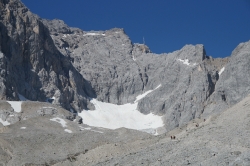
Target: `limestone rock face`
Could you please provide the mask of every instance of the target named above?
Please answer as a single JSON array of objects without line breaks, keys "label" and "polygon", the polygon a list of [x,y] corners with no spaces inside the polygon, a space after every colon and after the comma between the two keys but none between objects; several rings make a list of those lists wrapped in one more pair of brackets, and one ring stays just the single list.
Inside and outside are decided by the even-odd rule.
[{"label": "limestone rock face", "polygon": [[15,100],[19,100],[18,94],[24,95],[27,99],[35,101],[45,101],[52,98],[51,102],[62,106],[67,109],[71,109],[78,111],[85,108],[86,110],[88,103],[87,96],[95,97],[95,95],[88,83],[76,69],[72,65],[69,59],[60,53],[54,45],[53,40],[51,39],[49,31],[45,25],[41,22],[39,17],[33,14],[18,0],[5,0],[0,2],[1,15],[0,22],[0,64],[1,70],[0,81],[1,79],[0,96],[1,99]]},{"label": "limestone rock face", "polygon": [[72,64],[81,75],[88,80],[95,91],[98,100],[118,104],[122,104],[134,101],[135,97],[141,93],[144,88],[144,85],[141,76],[141,71],[137,64],[133,61],[132,56],[133,45],[123,29],[116,28],[107,31],[89,32],[80,31],[70,27],[69,34],[61,33],[54,27],[58,27],[62,24],[57,25],[58,21],[52,20],[53,21],[45,20],[42,21],[52,30],[51,35],[55,44],[60,52],[71,60]]},{"label": "limestone rock face", "polygon": [[161,87],[157,89],[155,93],[151,93],[141,100],[138,107],[143,112],[147,113],[152,112],[158,114],[164,115],[167,129],[171,129],[180,125],[186,124],[189,121],[202,115],[204,107],[204,104],[208,97],[213,93],[215,84],[218,79],[215,66],[208,63],[212,58],[207,57],[203,45],[186,45],[181,50],[168,54],[157,55],[149,54],[143,56],[139,56],[137,59],[138,64],[146,71],[148,77],[148,81],[147,85],[149,89],[158,85],[161,84]]},{"label": "limestone rock face", "polygon": [[208,100],[207,104],[208,104],[205,110],[204,114],[206,115],[210,115],[211,113],[220,112],[224,110],[224,109],[232,106],[240,101],[250,93],[250,57],[250,41],[244,43],[240,43],[234,50],[229,58],[229,62],[221,68],[221,73],[215,87],[215,91]]}]

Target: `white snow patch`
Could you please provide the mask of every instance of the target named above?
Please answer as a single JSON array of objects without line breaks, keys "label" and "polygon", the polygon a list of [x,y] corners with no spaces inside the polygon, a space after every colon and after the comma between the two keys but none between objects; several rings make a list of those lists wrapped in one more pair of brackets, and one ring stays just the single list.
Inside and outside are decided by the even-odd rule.
[{"label": "white snow patch", "polygon": [[137,96],[135,102],[134,100],[135,103],[142,99],[143,98],[147,95],[160,87],[161,87],[161,84],[159,85],[153,90],[146,91],[146,92],[142,94]]},{"label": "white snow patch", "polygon": [[188,59],[183,60],[181,59],[176,59],[178,60],[184,64],[190,66],[195,66],[197,64],[195,63],[191,64],[191,62],[190,64]]},{"label": "white snow patch", "polygon": [[67,37],[65,34],[63,36],[64,38]]},{"label": "white snow patch", "polygon": [[18,93],[19,100],[22,101],[28,101],[28,99],[27,99],[22,95]]},{"label": "white snow patch", "polygon": [[10,117],[14,117],[14,115],[9,115]]},{"label": "white snow patch", "polygon": [[1,122],[3,126],[7,126],[11,124],[7,121],[3,121],[0,117],[0,124]]},{"label": "white snow patch", "polygon": [[93,33],[87,33],[82,36],[95,36],[100,35],[105,36],[105,34]]},{"label": "white snow patch", "polygon": [[21,112],[21,108],[22,102],[20,101],[7,101],[11,106],[14,110],[16,112]]},{"label": "white snow patch", "polygon": [[133,60],[136,61],[136,59],[133,55]]},{"label": "white snow patch", "polygon": [[49,120],[54,121],[59,123],[63,126],[61,127],[67,127],[66,123],[67,125],[67,122],[66,121],[58,117],[55,118],[53,118]]},{"label": "white snow patch", "polygon": [[[137,101],[144,97],[149,93],[153,91],[153,90],[149,90],[151,91],[148,91],[142,95],[141,94],[133,104],[129,103],[123,105],[119,105],[108,103],[106,103],[93,99],[89,102],[94,103],[95,109],[94,111],[89,111],[83,110],[81,113],[77,114],[83,118],[83,123],[88,125],[91,126],[107,128],[111,129],[115,129],[123,127],[133,129],[139,130],[150,129],[155,129],[164,125],[162,120],[162,116],[155,115],[151,113],[146,115],[143,114],[136,110],[138,103]],[[154,90],[158,88],[162,85],[157,86]],[[89,130],[87,128],[83,128],[87,130]],[[92,129],[90,128],[89,128],[90,131]]]},{"label": "white snow patch", "polygon": [[224,67],[219,71],[218,75],[219,74],[220,76],[225,69],[225,67]]},{"label": "white snow patch", "polygon": [[157,136],[158,134],[159,136],[158,130],[156,129],[153,135]]},{"label": "white snow patch", "polygon": [[68,129],[63,130],[68,133],[72,133],[72,131]]},{"label": "white snow patch", "polygon": [[22,127],[19,129],[26,129],[26,127]]}]

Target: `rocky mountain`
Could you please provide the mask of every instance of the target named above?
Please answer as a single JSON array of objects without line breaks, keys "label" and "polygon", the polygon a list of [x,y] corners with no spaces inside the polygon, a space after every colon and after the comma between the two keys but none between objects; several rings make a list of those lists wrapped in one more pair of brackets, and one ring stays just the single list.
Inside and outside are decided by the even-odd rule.
[{"label": "rocky mountain", "polygon": [[[52,38],[58,50],[65,56],[71,59],[72,64],[81,75],[89,81],[95,92],[98,100],[118,104],[123,104],[133,102],[138,95],[144,92],[155,88],[160,85],[162,86],[156,92],[152,93],[141,100],[138,105],[138,110],[145,114],[152,113],[164,116],[166,131],[185,124],[195,118],[203,116],[204,110],[207,110],[204,115],[209,115],[216,112],[210,110],[211,104],[210,97],[215,91],[217,82],[220,78],[219,71],[225,67],[229,61],[229,58],[214,58],[207,56],[203,45],[186,45],[180,50],[172,53],[159,55],[152,53],[146,45],[140,44],[133,44],[123,29],[113,29],[105,31],[91,32],[86,32],[79,29],[68,27],[62,20],[42,20],[49,30]],[[224,100],[220,100],[221,109],[227,108],[227,104]],[[217,104],[213,110],[219,105]]]},{"label": "rocky mountain", "polygon": [[[203,165],[209,165],[210,160],[218,164],[244,162],[249,156],[248,152],[248,142],[242,141],[249,136],[248,112],[247,102],[248,103],[250,91],[250,41],[239,44],[228,58],[214,58],[207,55],[203,45],[186,45],[181,49],[171,53],[155,54],[144,44],[132,43],[123,29],[117,28],[104,31],[86,31],[68,26],[61,20],[45,20],[34,14],[19,0],[0,0],[0,126],[0,165],[19,165],[45,164],[52,165],[72,165],[68,162],[76,161],[75,166],[85,162],[82,158],[86,158],[88,165],[113,165],[117,164],[128,165],[127,161],[134,160],[133,166],[144,162],[150,165],[181,165],[190,163],[196,165],[204,159]],[[161,136],[153,136],[137,131],[126,129],[111,130],[97,127],[104,126],[86,126],[87,114],[99,123],[102,119],[96,119],[96,112],[101,111],[105,112],[100,103],[117,105],[113,108],[133,108],[116,117],[110,109],[109,117],[100,117],[109,121],[126,118],[129,111],[139,113],[130,115],[139,115],[145,119],[156,116],[162,118],[163,126],[154,127],[152,132],[150,127],[143,130]],[[190,146],[196,147],[192,141],[193,137],[200,139],[199,146],[206,147],[188,150]],[[109,154],[96,156],[95,153],[110,151],[114,145],[116,150]],[[168,140],[171,133],[178,136],[178,140]],[[218,159],[214,159],[209,154],[222,154]],[[153,121],[145,121],[144,126],[152,126]],[[152,151],[153,156],[146,161],[144,156],[150,156]],[[168,154],[171,158],[165,158],[159,154]],[[231,159],[221,158],[231,155],[235,155]],[[52,145],[56,145],[57,151],[51,150]],[[175,159],[178,155],[188,160]],[[130,117],[134,122],[138,121],[137,117]],[[240,135],[236,132],[234,125],[238,127]],[[232,134],[240,136],[231,140]],[[197,158],[189,158],[193,154],[197,154]],[[218,143],[222,150],[215,149]],[[212,135],[210,136],[205,134],[208,130]],[[230,130],[231,135],[224,132]],[[175,152],[176,146],[181,147]],[[241,122],[241,124],[237,124],[237,120]],[[230,148],[226,141],[230,142]],[[239,118],[234,121],[233,117]],[[237,139],[242,142],[236,143]],[[220,142],[221,137],[225,138]],[[220,136],[215,135],[220,132]],[[189,155],[185,156],[184,152]]]},{"label": "rocky mountain", "polygon": [[[101,101],[118,104],[132,103],[137,95],[161,85],[157,92],[151,94],[139,101],[138,110],[145,114],[152,113],[164,116],[165,125],[167,130],[180,126],[195,118],[219,112],[244,98],[249,92],[249,79],[243,73],[248,73],[248,68],[249,41],[238,46],[229,58],[214,58],[207,56],[203,45],[186,45],[181,50],[171,53],[158,55],[151,52],[147,46],[142,44],[133,44],[123,29],[113,29],[105,31],[91,32],[86,32],[80,29],[68,27],[62,20],[49,20],[41,19],[36,15],[32,14],[19,0],[1,1],[1,85],[1,99],[19,100],[18,95],[20,94],[33,101],[50,101],[67,109],[76,112],[80,112],[84,109],[94,109],[93,105],[89,102],[89,98],[96,98]],[[220,75],[220,69],[226,70]]]},{"label": "rocky mountain", "polygon": [[0,25],[1,35],[0,42],[1,50],[1,84],[0,99],[19,100],[18,94],[24,95],[27,99],[35,101],[45,101],[54,97],[53,103],[63,106],[64,108],[78,110],[88,107],[87,97],[95,97],[94,92],[88,82],[82,76],[72,65],[69,59],[68,59],[57,50],[50,36],[49,31],[41,21],[39,17],[31,13],[20,1],[12,0],[5,0],[0,3],[1,13],[1,21]]},{"label": "rocky mountain", "polygon": [[[244,98],[249,92],[249,77],[245,76],[249,68],[249,42],[240,44],[228,58],[214,58],[207,56],[203,45],[186,45],[181,50],[171,53],[158,55],[151,52],[147,46],[142,44],[133,44],[122,28],[117,28],[105,31],[87,32],[77,28],[68,27],[62,20],[44,20],[33,14],[18,0],[1,1],[1,99],[18,100],[21,94],[31,101],[47,101],[75,112],[80,112],[84,109],[95,109],[89,101],[90,98],[96,98],[101,101],[120,105],[133,102],[137,96],[146,91],[161,85],[157,92],[149,94],[138,103],[138,110],[145,114],[152,113],[164,116],[165,125],[167,130],[183,125],[195,118],[209,115],[229,107]],[[225,71],[220,74],[220,70]]]}]

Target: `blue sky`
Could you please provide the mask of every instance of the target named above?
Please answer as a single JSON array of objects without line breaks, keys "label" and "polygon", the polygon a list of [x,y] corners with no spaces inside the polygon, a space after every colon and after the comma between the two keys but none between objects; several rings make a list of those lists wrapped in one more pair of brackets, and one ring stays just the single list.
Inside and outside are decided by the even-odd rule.
[{"label": "blue sky", "polygon": [[204,44],[207,54],[216,57],[222,57],[229,56],[235,47],[241,42],[245,42],[250,40],[250,0],[159,0],[155,1],[151,0],[72,0],[68,1],[64,0],[22,0],[23,3],[34,13],[43,18],[52,19],[56,18],[64,20],[65,23],[72,27],[78,27],[85,31],[94,30],[107,30],[113,28],[123,28],[133,43],[143,43],[143,38],[153,53],[168,53],[180,49],[186,44]]}]

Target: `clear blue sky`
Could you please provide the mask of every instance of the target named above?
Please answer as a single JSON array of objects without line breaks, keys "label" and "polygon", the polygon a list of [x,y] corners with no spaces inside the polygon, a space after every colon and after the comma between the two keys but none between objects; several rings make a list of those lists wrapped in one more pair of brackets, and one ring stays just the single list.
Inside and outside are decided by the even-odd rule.
[{"label": "clear blue sky", "polygon": [[64,20],[66,24],[72,27],[78,27],[85,31],[92,30],[107,30],[113,28],[123,28],[133,43],[143,43],[143,36],[146,43],[150,48],[152,52],[159,53],[168,53],[180,49],[186,44],[204,44],[208,55],[215,57],[222,57],[229,56],[235,47],[241,42],[245,42],[250,40],[250,0],[154,0],[69,0],[22,0],[23,3],[34,13],[43,18],[52,19],[56,18]]}]

